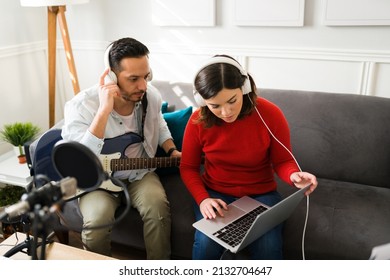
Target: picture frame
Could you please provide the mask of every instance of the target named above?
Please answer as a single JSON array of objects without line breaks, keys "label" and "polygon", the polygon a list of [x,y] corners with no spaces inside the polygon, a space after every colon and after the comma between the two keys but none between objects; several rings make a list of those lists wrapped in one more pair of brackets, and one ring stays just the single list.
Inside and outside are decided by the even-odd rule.
[{"label": "picture frame", "polygon": [[349,26],[390,25],[390,1],[376,0],[324,0],[323,15],[323,24],[329,26]]},{"label": "picture frame", "polygon": [[235,0],[234,7],[234,23],[238,26],[276,26],[299,27],[304,26],[304,16],[305,0]]},{"label": "picture frame", "polygon": [[152,0],[152,20],[155,25],[162,26],[200,27],[215,26],[216,22],[216,4],[215,0]]}]

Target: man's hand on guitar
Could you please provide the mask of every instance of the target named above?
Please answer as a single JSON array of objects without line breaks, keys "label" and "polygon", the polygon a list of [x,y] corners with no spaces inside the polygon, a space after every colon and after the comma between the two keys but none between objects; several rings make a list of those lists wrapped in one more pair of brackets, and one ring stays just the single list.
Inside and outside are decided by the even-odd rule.
[{"label": "man's hand on guitar", "polygon": [[178,150],[173,150],[170,156],[171,157],[181,157],[182,153]]},{"label": "man's hand on guitar", "polygon": [[169,157],[176,157],[181,158],[181,152],[177,149],[175,144],[174,143],[172,139],[168,139],[161,146],[168,156]]}]

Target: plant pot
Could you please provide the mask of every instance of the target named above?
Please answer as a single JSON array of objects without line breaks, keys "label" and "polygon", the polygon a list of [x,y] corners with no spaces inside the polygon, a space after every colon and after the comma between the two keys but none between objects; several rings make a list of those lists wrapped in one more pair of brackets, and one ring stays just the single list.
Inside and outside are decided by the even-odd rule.
[{"label": "plant pot", "polygon": [[16,156],[18,156],[22,154],[25,154],[24,146],[18,147],[20,146],[13,146],[13,149]]},{"label": "plant pot", "polygon": [[19,155],[18,158],[20,164],[25,164],[27,161],[26,156],[24,155]]},{"label": "plant pot", "polygon": [[15,146],[13,147],[15,155],[18,157],[20,165],[21,164],[25,164],[27,162],[25,154],[24,146]]}]

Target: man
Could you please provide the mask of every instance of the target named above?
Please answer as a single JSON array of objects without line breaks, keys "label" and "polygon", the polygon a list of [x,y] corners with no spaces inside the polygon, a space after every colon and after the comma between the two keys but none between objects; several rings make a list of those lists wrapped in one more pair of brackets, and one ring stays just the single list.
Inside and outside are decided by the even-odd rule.
[{"label": "man", "polygon": [[[105,55],[105,62],[107,68],[101,76],[98,84],[81,92],[65,104],[65,121],[61,136],[67,140],[77,141],[85,145],[98,155],[102,153],[103,145],[107,139],[125,135],[130,132],[138,134],[141,141],[130,144],[123,153],[130,158],[153,157],[159,145],[170,156],[180,157],[181,153],[176,148],[166,123],[161,112],[161,96],[155,88],[151,87],[147,90],[147,83],[151,78],[152,73],[149,64],[149,50],[140,42],[131,38],[122,38],[112,43],[107,49]],[[144,238],[148,259],[170,259],[170,236],[171,224],[169,204],[164,190],[158,176],[151,169],[113,172],[115,177],[127,183],[132,206],[138,210],[144,223]],[[115,211],[123,200],[122,193],[112,193],[99,189],[81,196],[79,202],[85,228],[82,232],[83,243],[88,250],[111,256],[110,234],[111,228],[87,229],[114,221]]]}]

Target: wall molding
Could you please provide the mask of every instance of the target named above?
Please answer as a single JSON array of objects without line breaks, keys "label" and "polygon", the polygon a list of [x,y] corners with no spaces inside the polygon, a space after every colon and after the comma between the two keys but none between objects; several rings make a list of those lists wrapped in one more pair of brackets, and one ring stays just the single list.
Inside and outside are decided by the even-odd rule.
[{"label": "wall molding", "polygon": [[16,56],[27,53],[31,53],[44,50],[47,50],[47,41],[38,41],[36,42],[28,43],[24,44],[9,46],[0,48],[0,58],[2,58]]},{"label": "wall molding", "polygon": [[[229,46],[228,52],[225,46],[218,45],[196,46],[192,46],[176,44],[170,44],[168,49],[160,44],[153,43],[147,45],[153,55],[157,53],[169,54],[192,55],[210,55],[226,53],[234,56],[243,57],[254,57],[275,58],[298,59],[328,60],[339,61],[372,62],[390,63],[390,51],[373,50],[337,49],[296,48],[265,47],[259,46]],[[4,47],[0,48],[0,58],[16,56],[21,54],[42,51],[47,51],[47,41],[39,41],[30,43]],[[73,51],[83,51],[87,50],[104,51],[109,42],[103,41],[74,41],[72,44]],[[57,44],[57,50],[64,50],[62,41],[58,39]]]},{"label": "wall molding", "polygon": [[[16,56],[27,53],[31,53],[44,51],[46,54],[48,49],[48,44],[47,40],[43,40],[45,41],[40,41],[23,44],[4,47],[0,47],[0,58]],[[86,51],[84,50],[91,51],[91,50],[98,51],[104,51],[107,45],[111,42],[99,41],[76,41],[72,43],[72,47],[73,51]],[[57,48],[57,52],[59,50],[63,51],[64,49],[63,40],[57,40],[56,44]]]},{"label": "wall molding", "polygon": [[[237,58],[244,68],[248,69],[249,64],[256,59],[266,59],[285,60],[286,64],[293,60],[295,64],[299,66],[300,61],[304,64],[308,61],[316,63],[316,61],[321,68],[322,62],[336,62],[337,67],[341,67],[350,63],[357,63],[355,68],[359,76],[354,85],[356,93],[364,95],[376,95],[375,90],[378,84],[387,84],[387,81],[378,81],[376,72],[383,65],[390,65],[390,51],[372,50],[338,49],[294,48],[269,47],[255,46],[229,46],[228,51],[226,47],[221,45],[193,46],[177,44],[161,44],[153,43],[148,45],[152,56],[162,55],[162,60],[166,59],[177,65],[179,61],[171,61],[176,57],[188,57],[190,65],[192,61],[202,60],[206,57],[216,54],[229,54]],[[39,41],[30,43],[0,48],[0,59],[16,57],[22,54],[38,52],[42,52],[47,53],[47,41]],[[99,53],[103,54],[106,47],[109,43],[108,41],[74,41],[72,44],[74,54],[83,53],[87,51]],[[61,40],[57,40],[57,51],[63,52],[64,48]],[[65,78],[67,71],[58,71]],[[58,67],[67,67],[67,65],[59,62]],[[387,90],[383,91],[379,94],[388,96]],[[385,70],[386,75],[389,70]]]},{"label": "wall molding", "polygon": [[374,71],[376,64],[375,62],[369,62],[367,61],[362,63],[362,68],[360,80],[359,90],[359,94],[366,95],[370,95],[370,93],[374,85],[375,72]]},{"label": "wall molding", "polygon": [[390,51],[377,51],[373,50],[369,51],[365,50],[345,49],[327,49],[305,48],[284,48],[276,47],[246,46],[229,46],[228,51],[225,46],[216,45],[212,46],[193,46],[189,47],[186,45],[170,45],[170,48],[162,47],[157,44],[149,44],[152,53],[171,53],[175,54],[180,49],[180,54],[197,55],[213,55],[217,53],[223,53],[243,57],[259,57],[297,59],[331,60],[338,61],[364,61],[390,63]]}]

